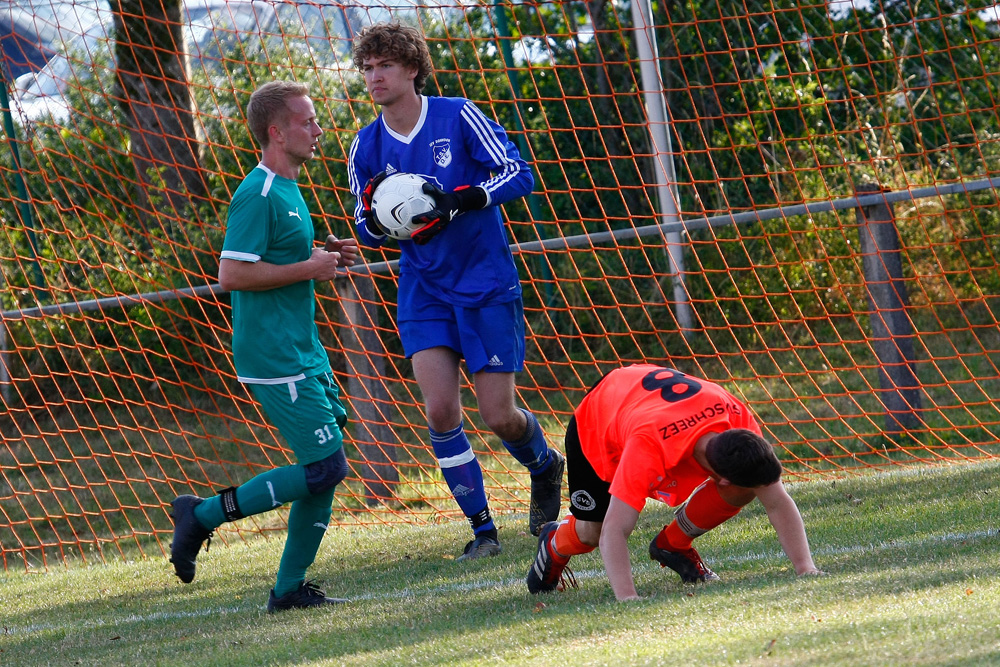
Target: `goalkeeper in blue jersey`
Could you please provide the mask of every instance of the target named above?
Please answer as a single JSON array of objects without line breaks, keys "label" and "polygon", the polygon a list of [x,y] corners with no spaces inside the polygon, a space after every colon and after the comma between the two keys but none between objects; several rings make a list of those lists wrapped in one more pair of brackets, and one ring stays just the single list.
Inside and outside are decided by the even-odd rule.
[{"label": "goalkeeper in blue jersey", "polygon": [[247,109],[248,125],[262,148],[261,162],[243,179],[230,204],[219,270],[219,284],[232,294],[234,362],[239,381],[245,384],[296,455],[297,464],[271,469],[207,499],[185,494],[172,501],[174,528],[170,559],[179,578],[186,584],[194,579],[197,553],[219,525],[289,504],[288,537],[266,608],[270,612],[344,602],[330,597],[304,576],[316,555],[330,519],[335,488],[349,472],[341,435],[347,419],[315,321],[315,283],[333,280],[340,267],[352,265],[359,254],[356,240],[327,236],[324,247],[314,247],[315,228],[297,182],[302,165],[314,155],[322,132],[306,85],[277,80],[263,85],[252,94]]},{"label": "goalkeeper in blue jersey", "polygon": [[429,182],[423,188],[436,201],[435,209],[414,219],[422,226],[410,240],[398,241],[400,250],[397,322],[401,341],[424,399],[432,447],[452,493],[475,532],[459,561],[498,554],[501,549],[485,493],[482,471],[465,432],[461,410],[459,365],[462,358],[473,375],[480,416],[510,452],[531,474],[530,532],[536,535],[543,524],[558,517],[565,460],[561,454],[548,446],[535,415],[516,405],[514,373],[523,369],[525,340],[521,288],[499,206],[532,192],[532,172],[502,128],[465,98],[427,97],[420,93],[433,70],[428,48],[419,29],[397,23],[380,23],[365,28],[354,41],[353,62],[361,70],[373,102],[380,106],[380,116],[357,134],[349,153],[349,183],[358,201],[355,211],[359,241],[378,248],[388,239],[371,207],[372,194],[385,175],[400,172],[418,174]]}]

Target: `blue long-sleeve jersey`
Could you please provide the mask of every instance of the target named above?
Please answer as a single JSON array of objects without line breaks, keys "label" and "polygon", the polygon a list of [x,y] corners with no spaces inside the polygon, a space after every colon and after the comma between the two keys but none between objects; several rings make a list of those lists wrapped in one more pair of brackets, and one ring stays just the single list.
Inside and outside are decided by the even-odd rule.
[{"label": "blue long-sleeve jersey", "polygon": [[355,212],[358,239],[366,246],[381,247],[386,237],[368,230],[361,216],[360,194],[370,178],[382,171],[419,174],[448,193],[461,186],[480,186],[486,191],[489,203],[485,209],[465,213],[455,218],[443,231],[422,247],[408,240],[398,242],[401,252],[397,319],[401,321],[414,318],[423,305],[412,297],[415,281],[427,292],[443,302],[462,307],[477,307],[509,301],[520,297],[521,287],[498,205],[529,194],[535,184],[530,169],[502,127],[485,116],[466,98],[424,97],[419,121],[409,135],[403,136],[390,129],[381,116],[358,133],[351,146],[349,158],[349,185],[358,202]]}]

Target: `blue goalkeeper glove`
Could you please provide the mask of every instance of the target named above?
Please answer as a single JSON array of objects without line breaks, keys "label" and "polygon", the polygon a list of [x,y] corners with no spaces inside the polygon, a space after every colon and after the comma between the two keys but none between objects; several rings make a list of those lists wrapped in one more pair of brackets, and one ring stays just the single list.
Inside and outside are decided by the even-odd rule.
[{"label": "blue goalkeeper glove", "polygon": [[472,210],[478,210],[484,208],[488,202],[486,191],[480,187],[461,186],[451,193],[446,193],[431,183],[425,183],[422,187],[423,192],[431,196],[435,202],[435,208],[428,212],[413,217],[413,222],[420,226],[411,238],[417,245],[424,245],[443,230],[453,219],[462,213]]}]

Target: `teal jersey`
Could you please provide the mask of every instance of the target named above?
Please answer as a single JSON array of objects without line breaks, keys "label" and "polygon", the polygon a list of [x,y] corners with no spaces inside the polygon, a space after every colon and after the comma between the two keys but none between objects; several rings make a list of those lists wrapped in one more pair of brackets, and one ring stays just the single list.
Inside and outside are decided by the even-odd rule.
[{"label": "teal jersey", "polygon": [[[233,317],[233,357],[239,381],[252,384],[274,384],[290,382],[330,371],[329,358],[319,339],[315,318],[315,289],[311,280],[263,291],[232,291],[231,298]],[[263,261],[271,264],[284,265],[307,260],[311,255],[315,232],[307,206],[296,181],[280,177],[262,165],[258,165],[243,181],[234,195],[228,212],[227,225],[221,258],[249,262]]]}]

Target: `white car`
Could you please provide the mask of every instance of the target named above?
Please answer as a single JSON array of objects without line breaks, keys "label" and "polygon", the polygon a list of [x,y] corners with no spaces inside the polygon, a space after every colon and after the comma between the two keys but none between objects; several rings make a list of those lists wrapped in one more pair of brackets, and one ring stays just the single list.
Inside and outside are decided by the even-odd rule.
[{"label": "white car", "polygon": [[19,77],[25,73],[41,69],[50,58],[62,49],[64,42],[83,32],[99,20],[98,10],[103,0],[0,0],[0,58],[5,76]]},{"label": "white car", "polygon": [[89,79],[89,68],[80,68],[80,62],[96,62],[101,55],[110,52],[105,26],[96,22],[83,33],[63,43],[61,51],[52,57],[40,71],[23,74],[15,80],[12,104],[15,118],[22,121],[34,121],[50,115],[55,120],[65,120],[69,113],[69,105],[65,97],[70,86],[80,86],[80,78]]},{"label": "white car", "polygon": [[[317,3],[271,2],[260,0],[185,0],[185,40],[192,74],[204,74],[220,85],[225,85],[231,71],[243,66],[243,60],[260,60],[265,53],[294,53],[307,59],[309,66],[336,68],[350,53],[350,39],[362,26],[385,17],[385,10],[349,7],[331,2]],[[85,92],[92,88],[95,68],[113,67],[113,15],[105,4],[98,12],[100,20],[66,43],[61,53],[51,58],[41,71],[24,74],[16,80],[12,104],[15,118],[25,125],[48,118],[58,122],[67,121],[70,111],[69,92],[72,87]]]}]

